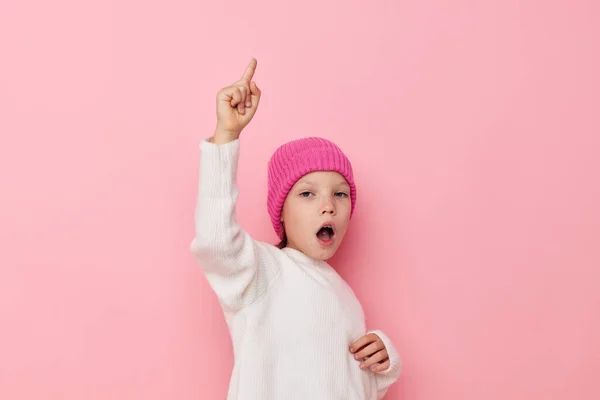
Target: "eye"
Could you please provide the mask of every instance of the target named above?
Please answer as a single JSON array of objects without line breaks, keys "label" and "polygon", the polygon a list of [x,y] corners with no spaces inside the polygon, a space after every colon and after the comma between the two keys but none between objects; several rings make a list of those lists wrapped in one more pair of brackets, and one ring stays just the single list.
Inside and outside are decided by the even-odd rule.
[{"label": "eye", "polygon": [[302,195],[300,196],[307,198],[313,193],[306,191],[299,194]]},{"label": "eye", "polygon": [[347,197],[348,195],[344,192],[336,192],[335,196],[336,195],[338,197]]}]

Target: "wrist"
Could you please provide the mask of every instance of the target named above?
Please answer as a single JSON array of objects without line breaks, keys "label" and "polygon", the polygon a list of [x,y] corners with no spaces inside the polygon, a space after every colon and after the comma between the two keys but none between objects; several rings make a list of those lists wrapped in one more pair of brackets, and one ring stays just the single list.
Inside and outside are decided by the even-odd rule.
[{"label": "wrist", "polygon": [[214,134],[212,142],[215,144],[225,144],[233,141],[239,138],[241,132],[231,131],[223,129],[217,127]]}]

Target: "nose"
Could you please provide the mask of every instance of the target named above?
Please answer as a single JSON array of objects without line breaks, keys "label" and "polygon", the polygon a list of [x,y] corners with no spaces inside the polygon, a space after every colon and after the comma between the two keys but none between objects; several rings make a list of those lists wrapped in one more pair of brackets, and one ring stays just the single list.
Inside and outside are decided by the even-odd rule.
[{"label": "nose", "polygon": [[335,205],[333,199],[329,198],[326,199],[321,206],[320,212],[322,215],[327,214],[335,215],[336,210],[335,209]]}]

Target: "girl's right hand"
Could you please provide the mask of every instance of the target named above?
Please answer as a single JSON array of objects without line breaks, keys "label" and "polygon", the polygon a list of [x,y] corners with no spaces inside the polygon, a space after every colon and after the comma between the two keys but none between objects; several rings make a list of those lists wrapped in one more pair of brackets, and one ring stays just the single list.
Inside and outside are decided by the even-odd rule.
[{"label": "girl's right hand", "polygon": [[259,102],[261,94],[260,90],[252,79],[257,65],[257,60],[252,58],[241,79],[231,85],[220,90],[217,94],[217,129],[215,135],[215,142],[219,139],[223,141],[231,141],[237,139],[243,129],[250,121],[256,112]]}]

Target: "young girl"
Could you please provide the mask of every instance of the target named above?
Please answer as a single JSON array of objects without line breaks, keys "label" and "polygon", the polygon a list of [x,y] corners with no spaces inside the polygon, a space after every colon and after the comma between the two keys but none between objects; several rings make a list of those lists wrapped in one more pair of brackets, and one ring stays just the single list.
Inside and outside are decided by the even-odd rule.
[{"label": "young girl", "polygon": [[201,155],[198,198],[195,216],[196,234],[190,249],[219,299],[231,334],[234,353],[234,365],[229,386],[228,400],[380,400],[400,374],[400,360],[389,338],[379,330],[366,332],[363,310],[353,291],[326,261],[337,251],[344,237],[355,207],[356,191],[350,162],[336,145],[322,138],[306,138],[287,143],[276,150],[268,165],[268,211],[281,243],[277,246],[255,240],[237,224],[235,208],[238,194],[236,180],[240,144],[239,135],[256,113],[261,93],[253,79],[257,61],[253,58],[240,80],[217,92],[217,126],[214,135],[199,144]]}]

